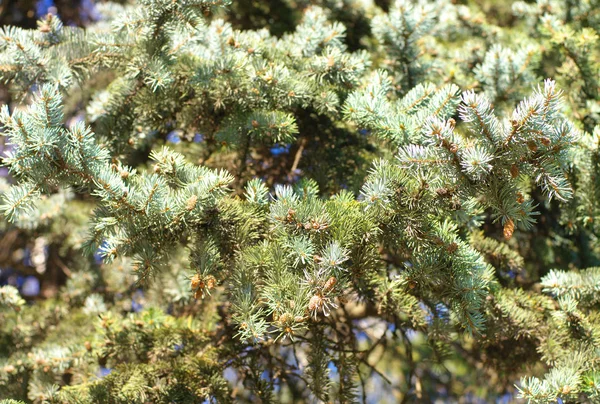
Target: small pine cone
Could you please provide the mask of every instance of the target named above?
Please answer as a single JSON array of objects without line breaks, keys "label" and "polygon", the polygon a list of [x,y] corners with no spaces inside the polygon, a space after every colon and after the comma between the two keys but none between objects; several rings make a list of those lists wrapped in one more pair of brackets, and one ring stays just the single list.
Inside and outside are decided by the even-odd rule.
[{"label": "small pine cone", "polygon": [[197,274],[193,276],[191,280],[191,288],[193,289],[197,289],[201,284],[202,283],[199,275]]},{"label": "small pine cone", "polygon": [[505,224],[504,225],[503,231],[504,237],[507,240],[509,240],[512,236],[513,235],[515,226],[513,220],[509,218]]},{"label": "small pine cone", "polygon": [[514,178],[518,177],[519,173],[519,169],[517,165],[515,164],[513,164],[510,169],[510,173],[512,178]]}]

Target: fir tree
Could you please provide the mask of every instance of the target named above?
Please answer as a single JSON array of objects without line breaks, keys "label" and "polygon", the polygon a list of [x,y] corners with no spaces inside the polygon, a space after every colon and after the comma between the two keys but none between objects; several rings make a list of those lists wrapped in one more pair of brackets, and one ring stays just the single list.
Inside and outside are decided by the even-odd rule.
[{"label": "fir tree", "polygon": [[211,0],[142,0],[138,3],[99,3],[100,20],[84,29],[67,26],[51,13],[39,21],[37,30],[3,27],[0,36],[0,74],[15,100],[0,113],[9,179],[0,179],[1,236],[13,253],[0,255],[0,267],[14,267],[42,281],[43,298],[24,300],[27,294],[10,285],[0,287],[0,396],[27,402],[87,403],[359,401],[430,401],[474,395],[489,401],[507,393],[531,402],[595,402],[600,395],[600,245],[598,241],[599,50],[597,2],[543,1],[506,5],[510,24],[487,7],[441,0],[426,2],[317,1],[311,6],[296,1],[274,0],[260,5]]}]

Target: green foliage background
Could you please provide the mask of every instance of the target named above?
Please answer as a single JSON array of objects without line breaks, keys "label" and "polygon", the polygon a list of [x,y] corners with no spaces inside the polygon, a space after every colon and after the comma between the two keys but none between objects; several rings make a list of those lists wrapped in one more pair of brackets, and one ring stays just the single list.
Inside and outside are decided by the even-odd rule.
[{"label": "green foliage background", "polygon": [[57,16],[45,16],[34,30],[4,26],[0,35],[0,73],[12,97],[0,114],[8,178],[0,178],[3,218],[0,227],[0,265],[41,279],[40,297],[21,296],[13,286],[0,286],[0,397],[37,403],[370,402],[492,401],[597,402],[600,389],[599,148],[600,6],[597,0],[540,0],[536,2],[316,0],[298,1],[141,0],[137,2],[97,3],[101,18],[84,29],[64,26]]}]

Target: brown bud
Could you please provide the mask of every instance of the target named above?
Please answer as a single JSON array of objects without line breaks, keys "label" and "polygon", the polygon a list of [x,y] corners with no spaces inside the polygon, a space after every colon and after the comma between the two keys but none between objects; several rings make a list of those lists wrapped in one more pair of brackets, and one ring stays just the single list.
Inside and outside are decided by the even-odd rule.
[{"label": "brown bud", "polygon": [[254,120],[252,120],[252,123],[251,123],[253,127],[254,128],[258,128],[260,125],[258,121]]},{"label": "brown bud", "polygon": [[210,290],[214,289],[216,285],[216,280],[214,276],[210,275],[206,278],[206,287]]},{"label": "brown bud", "polygon": [[513,220],[509,218],[504,225],[503,232],[504,238],[507,240],[509,240],[512,236],[514,232],[514,228],[515,226]]},{"label": "brown bud", "polygon": [[454,129],[456,124],[456,121],[452,118],[451,117],[448,121],[448,124],[449,122],[451,128]]},{"label": "brown bud", "polygon": [[451,242],[446,248],[447,251],[451,254],[452,254],[457,251],[458,247],[458,244],[454,242]]},{"label": "brown bud", "polygon": [[451,153],[457,153],[458,149],[458,145],[457,145],[453,143],[451,144],[450,145],[448,149]]},{"label": "brown bud", "polygon": [[128,140],[128,144],[131,146],[133,146],[135,144],[135,140],[133,138],[129,138]]},{"label": "brown bud", "polygon": [[17,369],[12,365],[8,365],[3,368],[4,372],[9,374],[15,371]]},{"label": "brown bud", "polygon": [[323,292],[326,293],[330,292],[335,286],[337,283],[337,279],[334,277],[330,277],[325,284],[323,288]]},{"label": "brown bud", "polygon": [[417,285],[417,282],[413,280],[410,280],[408,283],[408,287],[411,289],[415,289]]},{"label": "brown bud", "polygon": [[92,349],[92,346],[90,342],[89,341],[85,341],[84,344],[85,348],[89,353]]},{"label": "brown bud", "polygon": [[129,175],[129,172],[125,170],[124,170],[120,172],[120,175],[122,179],[127,179]]},{"label": "brown bud", "polygon": [[333,56],[329,56],[327,60],[327,66],[330,68],[334,66],[335,64],[335,58],[334,60]]},{"label": "brown bud", "polygon": [[296,213],[296,211],[295,210],[290,208],[288,211],[286,218],[286,221],[291,222],[292,222],[294,217]]},{"label": "brown bud", "polygon": [[313,295],[310,300],[308,305],[308,309],[311,311],[313,311],[317,310],[321,307],[322,303],[322,297],[318,295]]},{"label": "brown bud", "polygon": [[279,322],[283,324],[293,321],[293,317],[290,313],[286,312],[279,317]]},{"label": "brown bud", "polygon": [[196,299],[204,298],[203,297],[203,293],[202,288],[198,288],[195,292],[194,297]]},{"label": "brown bud", "polygon": [[162,171],[159,165],[155,165],[153,169],[154,173],[160,173]]},{"label": "brown bud", "polygon": [[543,145],[547,147],[548,146],[550,145],[551,141],[546,137],[542,137],[540,140]]},{"label": "brown bud", "polygon": [[305,318],[301,316],[296,316],[295,318],[294,316],[294,321],[298,323],[304,322]]},{"label": "brown bud", "polygon": [[198,199],[199,198],[195,195],[192,195],[186,202],[186,208],[188,211],[192,211],[196,206]]},{"label": "brown bud", "polygon": [[536,152],[538,149],[538,147],[535,141],[531,140],[527,142],[527,146],[532,152]]},{"label": "brown bud", "polygon": [[524,202],[524,198],[521,192],[517,192],[517,199],[516,199],[519,204],[520,204]]},{"label": "brown bud", "polygon": [[519,173],[519,169],[517,165],[515,164],[513,164],[510,169],[510,173],[512,178],[514,178],[518,177]]}]

